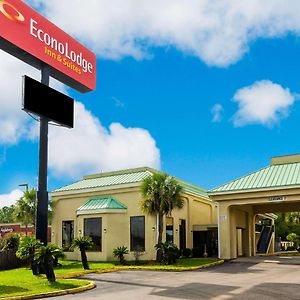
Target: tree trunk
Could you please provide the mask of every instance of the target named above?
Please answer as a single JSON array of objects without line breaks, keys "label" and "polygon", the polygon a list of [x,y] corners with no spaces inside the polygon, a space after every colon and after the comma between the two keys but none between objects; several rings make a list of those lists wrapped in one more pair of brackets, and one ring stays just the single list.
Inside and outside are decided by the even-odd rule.
[{"label": "tree trunk", "polygon": [[52,257],[49,257],[46,261],[45,269],[46,273],[47,280],[50,282],[55,282],[55,280],[56,280],[54,271],[53,266],[53,261]]},{"label": "tree trunk", "polygon": [[[158,213],[158,244],[161,244],[162,242],[163,226],[163,215],[162,213]],[[160,250],[157,250],[156,256],[156,260],[157,262],[161,262],[162,260],[162,249],[158,249]]]},{"label": "tree trunk", "polygon": [[89,269],[89,267],[87,259],[86,251],[84,247],[82,247],[81,249],[80,247],[81,256],[82,264],[84,269],[87,270]]}]

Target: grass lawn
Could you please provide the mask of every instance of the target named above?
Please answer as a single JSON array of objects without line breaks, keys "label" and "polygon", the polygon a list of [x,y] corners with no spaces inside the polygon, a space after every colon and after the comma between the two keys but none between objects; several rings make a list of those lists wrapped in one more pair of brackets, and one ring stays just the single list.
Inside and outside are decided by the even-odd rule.
[{"label": "grass lawn", "polygon": [[[163,265],[159,264],[154,261],[140,261],[138,265],[137,263],[128,261],[124,267],[117,262],[89,262],[90,270],[93,271],[106,271],[122,269],[128,269],[151,270],[168,270],[177,271],[196,268],[200,267],[207,264],[213,263],[219,260],[215,258],[189,258],[187,259],[178,259],[177,263],[173,265]],[[55,269],[55,273],[59,276],[71,275],[77,272],[82,272],[83,270],[81,262],[64,260],[65,261],[61,261],[62,267]]]},{"label": "grass lawn", "polygon": [[75,276],[85,272],[109,271],[114,270],[134,269],[145,270],[156,270],[177,271],[197,268],[207,264],[217,262],[219,259],[211,258],[191,258],[187,259],[179,259],[175,265],[163,265],[159,264],[154,261],[140,261],[138,265],[134,262],[126,262],[125,266],[120,265],[118,262],[89,262],[90,270],[84,271],[81,262],[64,260],[60,262],[62,266],[55,268],[56,277],[58,278],[56,282],[51,284],[47,280],[44,275],[38,276],[34,276],[31,271],[25,268],[21,268],[5,271],[0,271],[0,298],[50,292],[72,288],[83,286],[88,284],[88,281],[59,279],[59,277],[68,276]]},{"label": "grass lawn", "polygon": [[38,276],[34,276],[30,270],[23,268],[19,268],[12,270],[4,271],[0,271],[0,298],[7,297],[33,294],[50,292],[83,286],[88,284],[88,281],[74,280],[58,280],[54,283],[49,283],[44,275]]}]

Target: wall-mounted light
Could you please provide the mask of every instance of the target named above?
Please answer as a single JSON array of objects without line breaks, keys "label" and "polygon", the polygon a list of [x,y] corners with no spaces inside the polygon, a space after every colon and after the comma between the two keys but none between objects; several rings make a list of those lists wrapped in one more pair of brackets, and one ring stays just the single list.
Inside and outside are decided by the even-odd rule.
[{"label": "wall-mounted light", "polygon": [[155,231],[155,227],[152,227],[152,231]]},{"label": "wall-mounted light", "polygon": [[103,232],[106,233],[107,233],[107,229],[103,229]]},{"label": "wall-mounted light", "polygon": [[80,229],[79,231],[79,235],[81,235],[82,231]]},{"label": "wall-mounted light", "polygon": [[175,233],[178,233],[178,229],[174,230],[177,232]]}]

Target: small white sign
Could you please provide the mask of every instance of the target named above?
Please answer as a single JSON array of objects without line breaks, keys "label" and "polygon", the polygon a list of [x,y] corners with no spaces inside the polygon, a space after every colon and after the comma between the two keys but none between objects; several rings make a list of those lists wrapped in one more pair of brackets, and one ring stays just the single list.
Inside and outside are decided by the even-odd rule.
[{"label": "small white sign", "polygon": [[0,228],[0,232],[3,233],[9,233],[14,231],[13,228]]},{"label": "small white sign", "polygon": [[287,196],[272,196],[274,197],[270,197],[269,200],[270,201],[283,201],[287,200]]},{"label": "small white sign", "polygon": [[224,221],[228,218],[227,217],[226,215],[219,215],[219,221],[222,222],[220,221]]}]

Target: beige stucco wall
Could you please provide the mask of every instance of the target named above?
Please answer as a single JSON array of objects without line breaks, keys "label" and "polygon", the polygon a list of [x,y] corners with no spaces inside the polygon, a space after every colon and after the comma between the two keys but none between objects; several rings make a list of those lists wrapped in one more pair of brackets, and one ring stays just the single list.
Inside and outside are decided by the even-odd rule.
[{"label": "beige stucco wall", "polygon": [[[139,185],[130,187],[113,189],[99,189],[98,191],[69,193],[60,193],[52,195],[54,206],[52,241],[58,245],[62,246],[62,221],[74,221],[74,235],[78,236],[83,234],[83,219],[87,217],[102,217],[102,251],[92,252],[88,252],[88,259],[92,261],[98,261],[115,260],[112,255],[113,249],[119,246],[127,246],[130,250],[130,216],[145,216],[145,254],[139,259],[155,259],[155,251],[154,246],[157,241],[157,233],[156,216],[146,215],[140,210],[141,197]],[[192,236],[193,224],[205,223],[206,224],[217,224],[216,209],[216,205],[209,200],[193,194],[183,193],[185,204],[183,208],[179,210],[173,210],[172,215],[174,222],[174,243],[179,246],[179,224],[181,219],[186,221],[186,246],[192,249]],[[106,196],[110,195],[127,206],[129,208],[123,213],[108,213],[88,215],[81,215],[77,216],[76,210],[89,199],[94,196]],[[66,252],[67,259],[80,259],[78,250],[74,252]],[[135,259],[131,251],[125,258],[129,260]],[[165,239],[165,230],[162,237]]]}]

